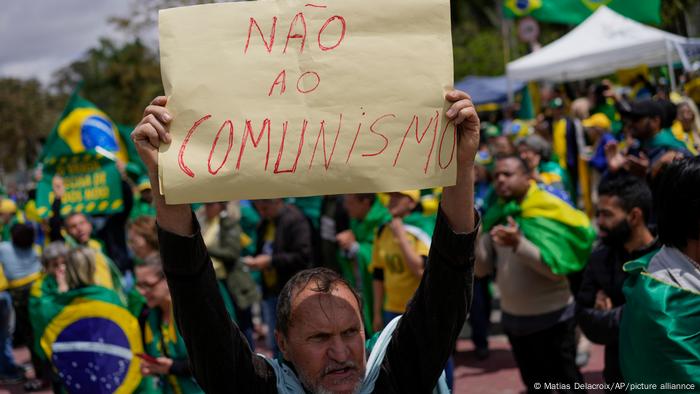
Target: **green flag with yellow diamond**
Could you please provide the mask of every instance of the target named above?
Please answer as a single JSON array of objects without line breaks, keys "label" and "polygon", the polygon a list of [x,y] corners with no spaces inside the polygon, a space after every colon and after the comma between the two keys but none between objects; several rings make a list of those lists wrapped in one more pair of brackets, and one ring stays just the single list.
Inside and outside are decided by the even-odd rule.
[{"label": "green flag with yellow diamond", "polygon": [[72,212],[83,212],[89,214],[107,214],[119,212],[123,209],[119,172],[116,163],[120,162],[124,164],[127,172],[132,172],[135,177],[145,172],[142,164],[129,137],[130,129],[115,123],[102,111],[89,101],[79,96],[76,90],[70,98],[62,114],[50,134],[39,159],[43,168],[43,175],[37,189],[37,213],[42,217],[46,217],[50,214],[53,201],[52,180],[56,174],[64,178],[66,192],[62,200],[61,214],[66,215]]},{"label": "green flag with yellow diamond", "polygon": [[618,13],[640,22],[657,25],[661,23],[660,10],[661,0],[540,0],[504,0],[504,16],[511,19],[516,17],[531,16],[539,21],[575,25],[579,24],[589,16],[601,6],[606,6]]}]

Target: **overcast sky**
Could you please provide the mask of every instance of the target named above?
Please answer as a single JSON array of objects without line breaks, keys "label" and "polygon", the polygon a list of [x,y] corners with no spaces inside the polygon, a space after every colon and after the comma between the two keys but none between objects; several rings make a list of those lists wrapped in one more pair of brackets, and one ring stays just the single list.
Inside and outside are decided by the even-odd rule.
[{"label": "overcast sky", "polygon": [[38,78],[45,83],[49,82],[53,72],[79,58],[90,48],[95,46],[101,36],[119,40],[123,38],[107,21],[108,16],[127,16],[131,0],[0,0],[0,77]]}]

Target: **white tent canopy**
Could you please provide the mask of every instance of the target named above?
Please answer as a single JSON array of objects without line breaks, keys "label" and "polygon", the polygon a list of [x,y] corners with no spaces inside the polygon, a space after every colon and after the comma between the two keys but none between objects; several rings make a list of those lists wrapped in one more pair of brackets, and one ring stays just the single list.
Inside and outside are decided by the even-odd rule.
[{"label": "white tent canopy", "polygon": [[629,68],[644,64],[654,67],[680,61],[688,68],[681,44],[700,44],[700,40],[695,40],[672,34],[640,23],[617,13],[602,5],[597,11],[569,33],[538,51],[511,62],[507,66],[507,75],[510,80],[544,80],[558,82],[587,79],[611,74],[620,69]]}]

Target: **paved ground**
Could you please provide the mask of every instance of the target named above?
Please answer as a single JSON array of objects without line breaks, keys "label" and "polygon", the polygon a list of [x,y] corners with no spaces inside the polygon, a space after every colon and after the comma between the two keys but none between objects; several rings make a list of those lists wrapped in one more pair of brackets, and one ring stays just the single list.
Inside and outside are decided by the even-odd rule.
[{"label": "paved ground", "polygon": [[[484,394],[516,394],[524,391],[519,375],[506,338],[500,335],[490,337],[491,355],[486,361],[478,361],[475,356],[471,341],[463,339],[459,341],[456,355],[455,384],[455,394],[475,393]],[[585,380],[590,383],[600,383],[602,379],[601,373],[603,366],[603,348],[599,346],[592,346],[592,356],[589,363],[583,370]],[[17,393],[23,393],[22,384],[11,386],[0,386],[0,394]],[[15,351],[17,362],[28,362],[28,356],[26,349],[19,349]],[[48,390],[39,393],[51,393]]]},{"label": "paved ground", "polygon": [[[6,385],[0,385],[0,394],[9,394],[7,393],[15,394],[24,393],[23,385],[22,383],[10,386]],[[15,361],[19,364],[29,363],[29,351],[25,348],[20,348],[14,350]],[[49,390],[35,392],[41,394],[48,394],[53,392],[50,390]]]},{"label": "paved ground", "polygon": [[[485,361],[478,361],[473,351],[473,346],[470,340],[459,340],[457,348],[455,375],[455,394],[473,393],[486,394],[496,393],[501,394],[512,394],[524,392],[525,388],[522,383],[506,337],[501,335],[490,337],[491,356]],[[586,382],[591,383],[601,383],[603,365],[604,351],[602,346],[593,345],[591,349],[591,357],[588,364],[582,371]]]}]

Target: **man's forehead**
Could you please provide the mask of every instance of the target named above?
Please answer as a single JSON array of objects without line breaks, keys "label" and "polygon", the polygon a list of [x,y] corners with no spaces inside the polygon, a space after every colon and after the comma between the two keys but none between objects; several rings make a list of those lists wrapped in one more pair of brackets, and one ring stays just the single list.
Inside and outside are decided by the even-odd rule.
[{"label": "man's forehead", "polygon": [[341,323],[347,323],[357,319],[360,314],[359,304],[350,289],[343,285],[338,283],[333,285],[330,292],[323,292],[315,291],[317,284],[312,281],[294,296],[291,303],[291,325],[301,322],[306,323],[320,324],[336,322]]},{"label": "man's forehead", "polygon": [[622,200],[618,196],[612,195],[606,195],[604,194],[599,196],[599,208],[616,209],[624,211]]},{"label": "man's forehead", "polygon": [[76,223],[80,222],[87,221],[87,217],[81,213],[77,213],[70,216],[66,219],[66,221],[71,222],[76,222]]},{"label": "man's forehead", "polygon": [[328,292],[318,291],[319,285],[318,281],[312,280],[304,286],[304,288],[296,292],[293,296],[291,304],[292,310],[314,298],[316,303],[340,302],[341,300],[350,302],[350,304],[358,304],[351,290],[341,283],[340,282],[331,284],[331,286]]}]

